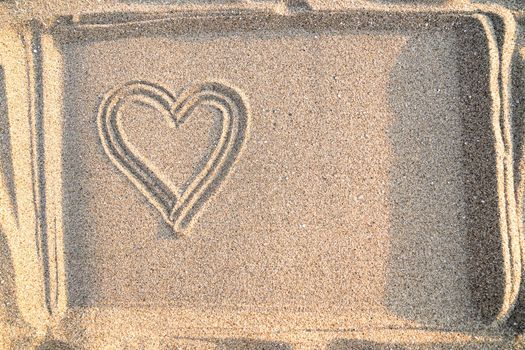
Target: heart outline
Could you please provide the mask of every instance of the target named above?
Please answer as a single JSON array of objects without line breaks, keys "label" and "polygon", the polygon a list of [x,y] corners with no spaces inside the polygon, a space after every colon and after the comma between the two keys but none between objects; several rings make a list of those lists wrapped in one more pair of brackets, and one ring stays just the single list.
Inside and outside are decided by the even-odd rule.
[{"label": "heart outline", "polygon": [[[171,226],[175,234],[181,234],[185,232],[203,204],[208,200],[228,173],[238,156],[244,142],[248,124],[248,110],[241,95],[233,88],[218,82],[205,82],[191,85],[175,97],[166,89],[159,85],[145,81],[130,81],[109,91],[104,97],[99,107],[98,120],[99,137],[106,154],[119,170],[126,175],[160,213],[165,221]],[[138,103],[147,105],[160,112],[171,127],[179,127],[188,119],[197,106],[205,105],[219,111],[222,125],[219,140],[202,168],[180,196],[165,183],[135,154],[130,149],[129,144],[121,130],[121,108],[130,103]]]}]

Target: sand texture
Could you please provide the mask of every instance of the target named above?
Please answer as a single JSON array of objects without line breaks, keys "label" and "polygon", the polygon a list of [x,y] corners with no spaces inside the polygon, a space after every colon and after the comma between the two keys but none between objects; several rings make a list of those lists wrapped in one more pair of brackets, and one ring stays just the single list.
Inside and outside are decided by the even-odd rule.
[{"label": "sand texture", "polygon": [[295,1],[207,2],[130,2],[72,2],[69,7],[61,2],[2,5],[6,23],[0,33],[0,349],[436,349],[510,349],[519,347],[523,322],[521,201],[525,192],[522,128],[524,81],[520,10],[461,1],[416,3],[361,2],[353,5]]}]

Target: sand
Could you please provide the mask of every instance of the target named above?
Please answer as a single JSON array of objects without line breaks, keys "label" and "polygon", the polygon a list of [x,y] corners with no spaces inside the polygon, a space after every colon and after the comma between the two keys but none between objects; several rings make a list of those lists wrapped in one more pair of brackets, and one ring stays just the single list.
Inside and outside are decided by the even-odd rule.
[{"label": "sand", "polygon": [[[363,3],[346,10],[319,2],[288,7],[270,2],[177,4],[122,2],[116,5],[75,2],[68,9],[58,1],[45,5],[7,6],[4,15],[12,21],[33,18],[44,20],[4,29],[0,115],[2,179],[2,207],[0,245],[0,323],[0,348],[85,349],[503,349],[520,345],[515,336],[521,330],[521,228],[521,122],[511,119],[511,107],[519,112],[520,103],[510,104],[510,86],[520,92],[520,79],[511,85],[511,63],[517,78],[522,65],[514,49],[514,16],[503,8],[453,3],[423,7]],[[111,8],[141,13],[110,13]]]}]

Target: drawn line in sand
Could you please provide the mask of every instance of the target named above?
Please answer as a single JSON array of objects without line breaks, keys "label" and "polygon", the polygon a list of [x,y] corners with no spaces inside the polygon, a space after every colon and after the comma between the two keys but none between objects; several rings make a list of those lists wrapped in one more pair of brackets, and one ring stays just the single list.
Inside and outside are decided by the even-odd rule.
[{"label": "drawn line in sand", "polygon": [[[189,225],[204,202],[208,200],[229,171],[238,155],[245,138],[248,119],[247,108],[239,93],[232,88],[217,82],[206,82],[193,85],[175,97],[166,89],[158,85],[144,81],[131,81],[108,92],[105,96],[99,108],[98,121],[99,135],[105,152],[119,170],[123,172],[161,214],[164,220],[172,227],[175,234],[181,234],[189,229]],[[133,152],[131,144],[121,129],[122,108],[130,104],[137,104],[150,106],[162,114],[170,127],[181,127],[198,106],[207,106],[219,112],[220,118],[219,138],[202,168],[190,182],[182,193],[177,193],[172,189],[152,170],[153,166]]]}]

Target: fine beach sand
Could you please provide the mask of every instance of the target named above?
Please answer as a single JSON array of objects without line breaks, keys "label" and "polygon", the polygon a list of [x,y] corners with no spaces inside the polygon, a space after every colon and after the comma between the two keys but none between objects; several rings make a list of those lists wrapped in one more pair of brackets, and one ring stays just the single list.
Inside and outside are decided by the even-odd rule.
[{"label": "fine beach sand", "polygon": [[[281,349],[308,348],[347,349],[380,349],[511,348],[508,332],[488,326],[500,311],[506,282],[502,250],[494,127],[492,116],[489,50],[485,33],[479,21],[469,18],[395,15],[388,17],[365,15],[362,26],[346,25],[337,16],[270,23],[254,16],[237,26],[218,27],[201,19],[172,24],[177,29],[123,30],[116,35],[103,31],[87,40],[77,33],[60,32],[64,79],[61,164],[64,271],[67,308],[62,319],[51,324],[45,349]],[[139,86],[167,94],[157,103],[171,102],[170,109],[183,105],[181,95],[202,83],[215,82],[237,96],[211,88],[215,104],[198,106],[178,122],[142,97],[129,104],[115,93],[115,122],[104,132],[104,101],[111,105],[111,92],[131,81],[140,81]],[[8,239],[0,234],[0,321],[9,326],[5,343],[14,348],[33,342],[23,335],[26,326],[17,316],[15,279]],[[175,231],[161,208],[195,189],[195,201],[188,200],[190,217]],[[0,123],[3,145],[10,143],[5,116]],[[220,113],[225,101],[234,106],[228,120]],[[3,163],[22,151],[3,148]],[[153,180],[151,187],[139,185],[140,171]],[[165,187],[166,201],[153,189]],[[200,195],[198,183],[210,179]],[[112,144],[123,148],[122,154],[111,150]],[[224,140],[231,130],[231,144]],[[223,147],[223,156],[214,156]]]}]

